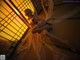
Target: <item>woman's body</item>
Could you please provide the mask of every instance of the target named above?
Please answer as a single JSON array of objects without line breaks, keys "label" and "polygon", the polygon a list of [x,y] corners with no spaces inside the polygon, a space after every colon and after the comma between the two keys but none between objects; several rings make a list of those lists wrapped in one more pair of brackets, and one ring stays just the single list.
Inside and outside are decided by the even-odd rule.
[{"label": "woman's body", "polygon": [[[48,38],[49,36],[51,40],[53,40],[55,45],[65,48],[71,48],[69,49],[74,50],[74,48],[72,48],[70,44],[63,41],[61,40],[63,39],[58,38],[58,37],[51,33],[49,32],[53,31],[53,24],[49,23],[51,20],[53,21],[51,18],[53,14],[53,9],[54,5],[53,0],[47,0],[43,1],[45,0],[41,0],[42,6],[46,16],[45,20],[42,20],[36,13],[32,14],[31,9],[29,12],[25,11],[25,15],[26,15],[30,18],[34,18],[32,19],[36,18],[35,19],[33,22],[35,25],[34,21],[38,22],[36,23],[37,25],[33,28],[32,32],[33,34],[38,32],[39,33],[44,30],[45,31],[45,35],[48,35]],[[47,3],[48,10],[45,9],[44,2],[46,1]],[[27,14],[28,13],[30,14]]]},{"label": "woman's body", "polygon": [[53,40],[54,44],[64,49],[68,49],[72,51],[76,51],[75,50],[69,43],[70,42],[66,42],[62,39],[61,39],[53,34],[54,33],[49,33],[54,30],[52,29],[54,28],[53,25],[53,23],[49,22],[54,20],[51,19],[53,14],[53,9],[54,5],[53,0],[47,0],[48,4],[48,11],[46,10],[44,4],[44,0],[41,0],[42,6],[46,16],[45,20],[38,24],[32,31],[32,33],[40,32],[44,30],[46,36],[47,34],[49,38],[50,37],[51,40]]}]

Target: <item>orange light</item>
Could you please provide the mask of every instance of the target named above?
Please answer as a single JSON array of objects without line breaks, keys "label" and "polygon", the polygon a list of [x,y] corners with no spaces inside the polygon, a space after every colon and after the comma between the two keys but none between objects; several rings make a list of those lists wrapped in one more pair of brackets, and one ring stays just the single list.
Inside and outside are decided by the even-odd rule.
[{"label": "orange light", "polygon": [[13,8],[15,12],[19,15],[20,15],[19,11],[14,8]]}]

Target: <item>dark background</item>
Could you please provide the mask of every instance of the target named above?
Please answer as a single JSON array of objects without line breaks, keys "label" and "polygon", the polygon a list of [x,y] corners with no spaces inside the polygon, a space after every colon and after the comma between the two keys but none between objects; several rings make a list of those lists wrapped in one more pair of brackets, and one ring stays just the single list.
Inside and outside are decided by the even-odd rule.
[{"label": "dark background", "polygon": [[80,0],[65,0],[63,1],[67,1],[70,2],[68,1],[73,2],[80,2]]}]

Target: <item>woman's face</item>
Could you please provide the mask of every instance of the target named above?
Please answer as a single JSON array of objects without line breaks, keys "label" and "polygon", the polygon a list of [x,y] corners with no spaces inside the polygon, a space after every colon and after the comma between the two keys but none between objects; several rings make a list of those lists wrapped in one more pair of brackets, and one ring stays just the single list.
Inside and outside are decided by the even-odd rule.
[{"label": "woman's face", "polygon": [[32,11],[30,9],[26,9],[25,11],[25,15],[29,17],[29,18],[32,17]]},{"label": "woman's face", "polygon": [[31,15],[26,13],[25,11],[25,14],[26,16],[31,17]]}]

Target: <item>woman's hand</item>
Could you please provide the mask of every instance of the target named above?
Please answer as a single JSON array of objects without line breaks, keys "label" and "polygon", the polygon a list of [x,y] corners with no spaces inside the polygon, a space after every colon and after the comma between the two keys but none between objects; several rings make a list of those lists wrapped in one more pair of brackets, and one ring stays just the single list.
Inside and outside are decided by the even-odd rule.
[{"label": "woman's hand", "polygon": [[34,29],[33,27],[32,33],[40,32],[46,28],[46,22],[44,21],[45,22],[40,22]]},{"label": "woman's hand", "polygon": [[52,30],[52,26],[50,25],[45,21],[44,21],[40,23],[32,30],[32,33],[40,32],[44,30],[51,31]]}]

